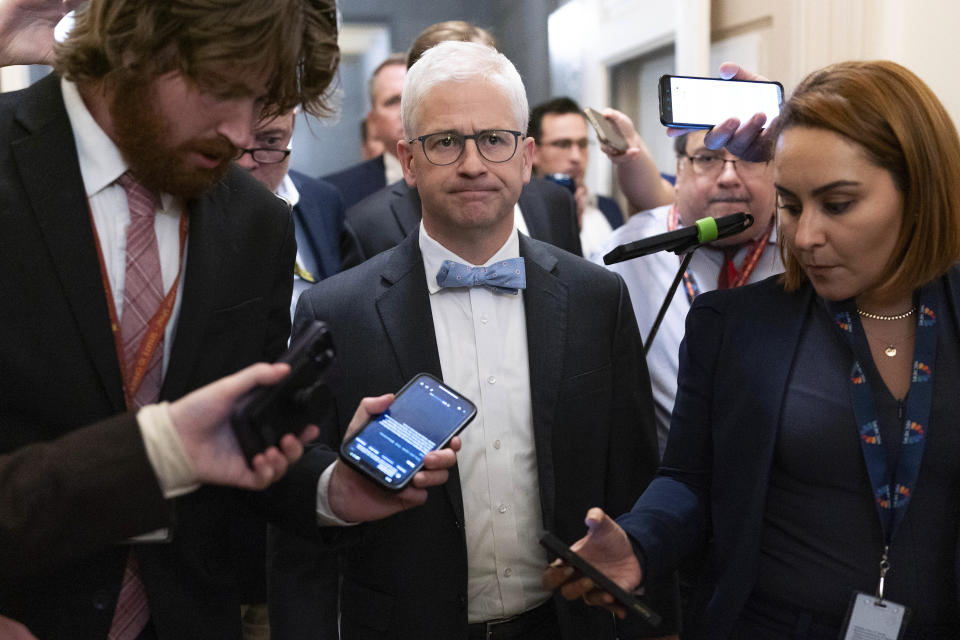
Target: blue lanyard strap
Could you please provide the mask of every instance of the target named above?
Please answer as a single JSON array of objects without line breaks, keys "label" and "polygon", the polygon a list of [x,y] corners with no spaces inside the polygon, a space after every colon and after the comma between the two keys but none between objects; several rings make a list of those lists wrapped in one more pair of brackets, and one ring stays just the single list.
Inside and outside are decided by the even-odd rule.
[{"label": "blue lanyard strap", "polygon": [[849,387],[853,411],[859,433],[861,447],[886,545],[890,544],[896,531],[905,515],[915,488],[922,460],[932,403],[933,369],[937,338],[936,321],[938,308],[933,286],[929,284],[921,289],[916,324],[915,343],[910,386],[906,401],[902,435],[896,469],[888,469],[887,458],[879,427],[875,401],[861,362],[870,358],[869,344],[854,303],[850,300],[842,303],[827,302],[827,306],[841,332],[849,343],[855,358],[851,369]]}]

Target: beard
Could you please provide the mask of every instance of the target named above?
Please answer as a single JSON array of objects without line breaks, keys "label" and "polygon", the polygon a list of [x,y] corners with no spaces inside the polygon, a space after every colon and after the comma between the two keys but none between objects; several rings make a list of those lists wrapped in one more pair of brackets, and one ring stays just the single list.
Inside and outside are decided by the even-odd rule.
[{"label": "beard", "polygon": [[[174,147],[169,146],[172,128],[168,118],[158,111],[152,98],[151,83],[138,79],[117,83],[109,108],[116,144],[133,173],[143,185],[155,192],[165,192],[183,199],[196,198],[207,192],[225,176],[238,150],[229,140],[222,136],[190,139]],[[219,164],[212,168],[198,167],[189,158],[194,151],[219,160]]]}]

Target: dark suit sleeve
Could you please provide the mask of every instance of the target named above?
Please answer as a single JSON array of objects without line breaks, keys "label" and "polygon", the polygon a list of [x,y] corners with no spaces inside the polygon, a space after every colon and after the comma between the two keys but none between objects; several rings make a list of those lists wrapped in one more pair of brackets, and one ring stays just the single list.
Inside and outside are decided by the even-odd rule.
[{"label": "dark suit sleeve", "polygon": [[645,572],[648,578],[653,579],[672,573],[686,556],[701,549],[707,540],[710,523],[709,511],[713,456],[713,441],[711,408],[717,357],[722,344],[723,328],[722,316],[717,309],[701,304],[699,298],[687,316],[685,339],[681,342],[678,390],[668,443],[658,476],[640,498],[630,512],[617,520],[643,551]]},{"label": "dark suit sleeve", "polygon": [[[651,388],[641,340],[625,283],[618,277],[620,294],[614,348],[614,389],[613,436],[608,454],[607,505],[630,505],[637,499],[637,487],[646,487],[654,477],[658,464],[657,440]],[[678,598],[675,576],[669,575],[648,585],[643,601],[665,619],[659,628],[653,628],[635,617],[617,622],[618,636],[622,638],[644,638],[661,636],[677,630],[679,617]],[[623,476],[626,469],[632,470],[633,482],[624,482]],[[631,442],[634,446],[623,446]]]},{"label": "dark suit sleeve", "polygon": [[168,525],[169,511],[147,457],[135,417],[127,414],[73,432],[54,441],[32,444],[0,457],[0,575],[7,578],[28,574],[36,575],[65,560],[87,556],[122,539]]}]

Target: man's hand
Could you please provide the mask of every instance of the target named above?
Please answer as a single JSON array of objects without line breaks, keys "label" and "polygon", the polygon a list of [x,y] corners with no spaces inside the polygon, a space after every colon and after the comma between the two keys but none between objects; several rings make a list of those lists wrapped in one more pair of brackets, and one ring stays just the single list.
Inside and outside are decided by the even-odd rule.
[{"label": "man's hand", "polygon": [[0,638],[7,640],[38,640],[35,636],[29,632],[27,628],[20,623],[4,616],[0,616]]},{"label": "man's hand", "polygon": [[[423,468],[415,474],[409,484],[400,492],[393,492],[380,488],[371,480],[338,460],[335,464],[330,481],[328,496],[330,508],[336,517],[348,522],[363,522],[381,519],[407,509],[423,504],[427,498],[426,488],[444,484],[450,475],[448,471],[456,462],[456,453],[461,447],[460,437],[453,437],[448,448],[430,452],[425,456]],[[344,439],[349,437],[363,426],[371,416],[383,413],[394,399],[393,393],[374,398],[363,398],[349,425]]]},{"label": "man's hand", "polygon": [[642,211],[673,202],[675,198],[674,187],[662,177],[644,141],[636,130],[632,121],[625,113],[607,107],[601,114],[624,136],[629,146],[627,150],[621,151],[607,145],[601,145],[602,150],[616,167],[618,182],[630,205],[631,212]]},{"label": "man's hand", "polygon": [[[705,136],[704,145],[711,149],[719,149],[726,147],[732,154],[750,161],[767,161],[771,158],[774,144],[770,131],[775,120],[771,120],[765,128],[766,116],[758,112],[743,124],[736,118],[730,118],[712,128]],[[720,77],[724,79],[768,81],[766,77],[741,68],[737,63],[725,62],[720,65]],[[689,132],[689,129],[675,128],[667,128],[668,136],[675,137]]]},{"label": "man's hand", "polygon": [[[640,565],[627,535],[602,509],[594,507],[588,513],[585,521],[588,528],[587,535],[571,545],[571,549],[593,565],[626,591],[633,591],[641,582],[642,574]],[[626,616],[626,609],[608,593],[597,588],[593,581],[558,559],[548,568],[543,577],[543,587],[550,589],[560,588],[561,593],[566,599],[571,600],[581,597],[589,604],[603,607],[613,612],[622,619]]]},{"label": "man's hand", "polygon": [[64,15],[80,4],[81,0],[0,0],[0,66],[19,64],[51,64],[53,60],[54,28]]},{"label": "man's hand", "polygon": [[229,414],[235,400],[258,384],[270,385],[278,382],[289,373],[290,367],[286,363],[269,364],[261,363],[253,365],[195,391],[171,404],[169,408],[171,419],[197,475],[198,482],[233,486],[250,489],[262,489],[282,476],[290,464],[299,459],[303,452],[302,442],[306,442],[318,436],[317,427],[310,425],[298,438],[289,433],[280,441],[280,448],[272,447],[253,458],[253,471],[247,465],[230,425]]}]

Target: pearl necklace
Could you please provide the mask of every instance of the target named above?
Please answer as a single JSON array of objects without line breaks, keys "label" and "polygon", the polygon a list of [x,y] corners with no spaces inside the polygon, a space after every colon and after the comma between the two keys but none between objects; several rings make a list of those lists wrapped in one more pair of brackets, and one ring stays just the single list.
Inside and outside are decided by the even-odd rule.
[{"label": "pearl necklace", "polygon": [[909,310],[903,313],[894,315],[886,315],[874,314],[857,307],[857,311],[860,316],[875,320],[886,321],[894,321],[903,319],[909,317],[914,314],[916,310],[916,305]]},{"label": "pearl necklace", "polygon": [[[894,321],[904,319],[913,315],[916,310],[915,306],[904,313],[893,315],[887,315],[875,314],[865,311],[857,306],[857,313],[862,317],[882,321]],[[903,341],[906,338],[901,338],[894,342],[883,340],[888,343],[884,349],[884,354],[888,357],[895,357],[898,352],[896,347],[898,343]]]}]

